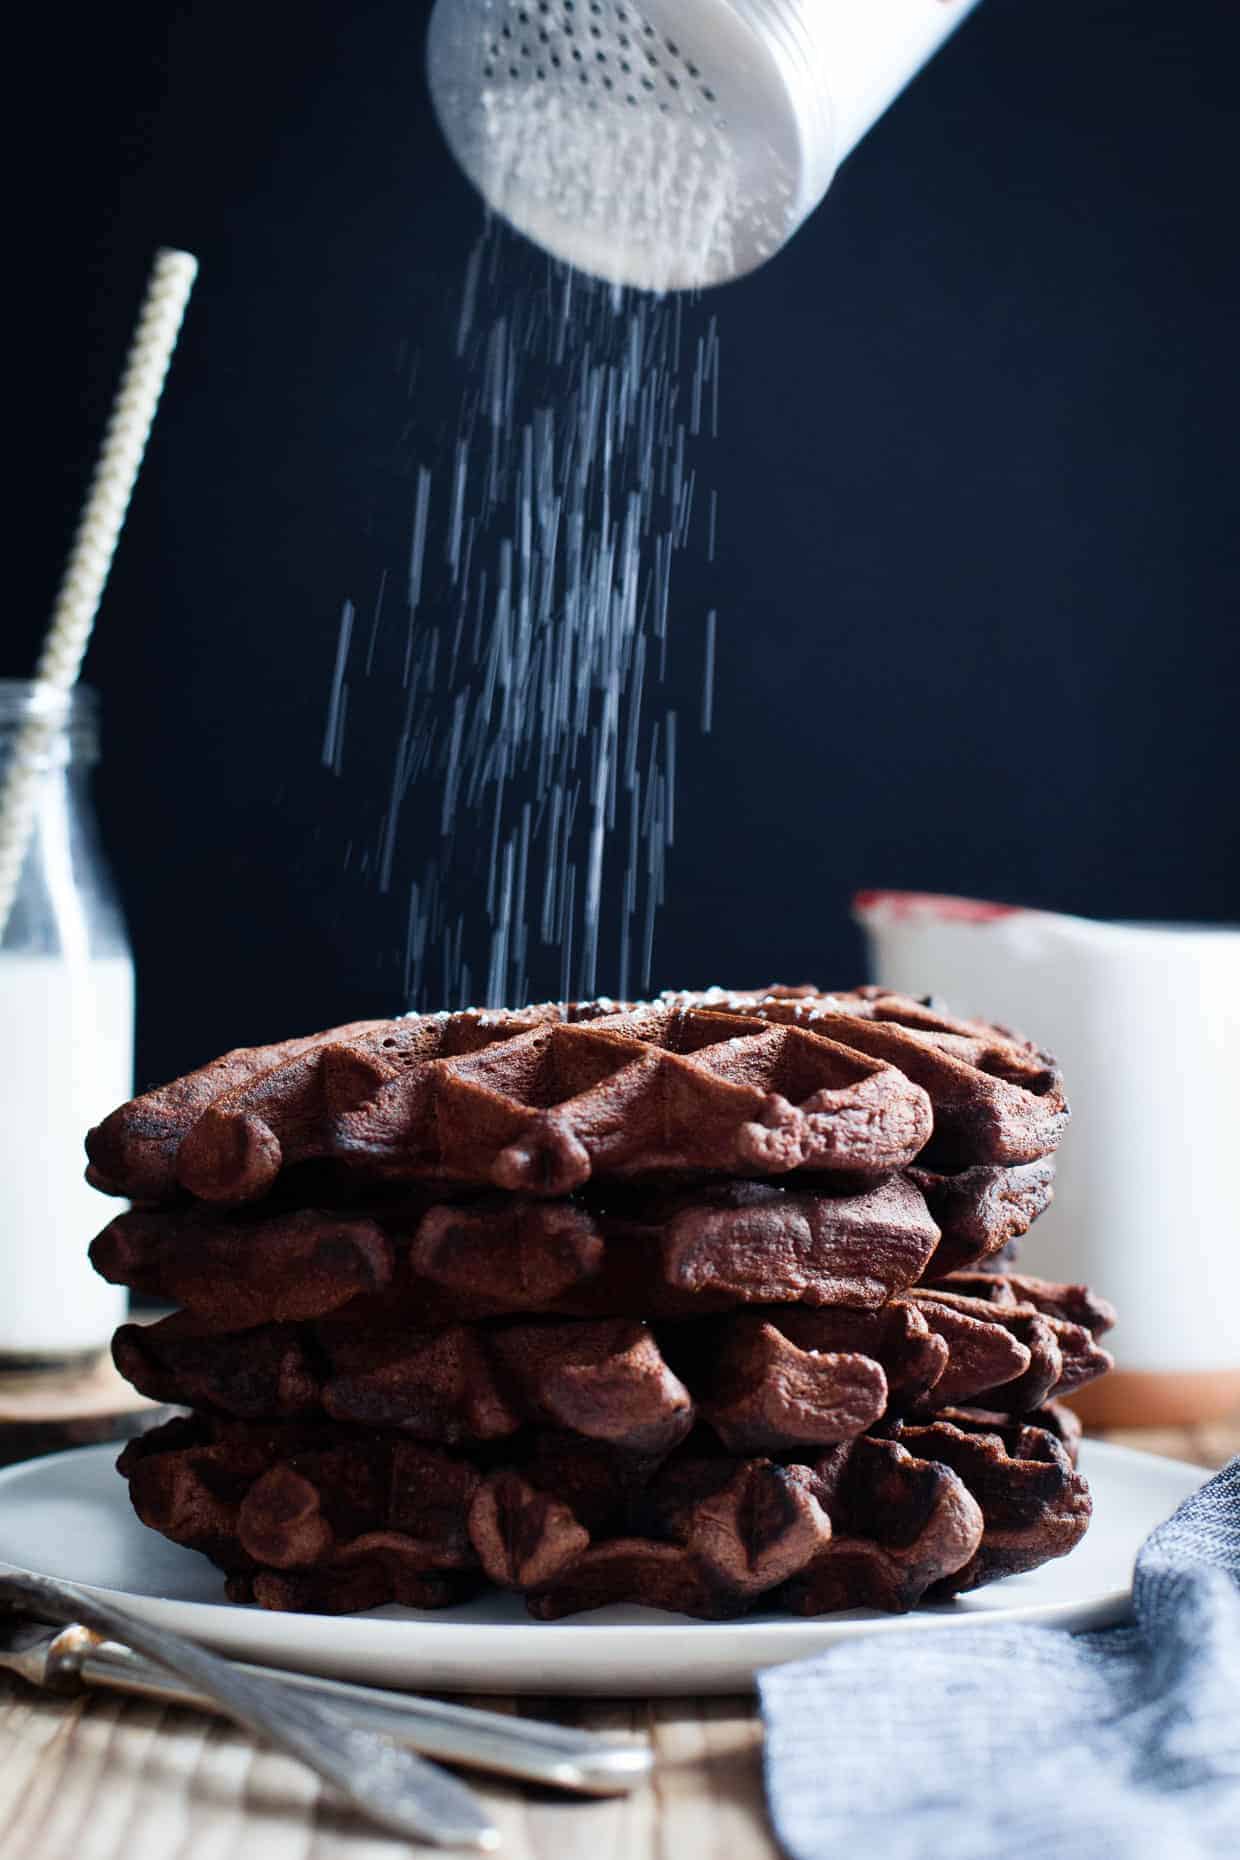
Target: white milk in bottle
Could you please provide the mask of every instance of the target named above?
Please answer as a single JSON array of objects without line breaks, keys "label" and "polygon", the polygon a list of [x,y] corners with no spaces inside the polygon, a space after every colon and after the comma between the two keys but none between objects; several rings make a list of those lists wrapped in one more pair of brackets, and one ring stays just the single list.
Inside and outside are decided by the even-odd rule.
[{"label": "white milk in bottle", "polygon": [[85,1184],[84,1133],[132,1093],[134,973],[124,925],[96,836],[87,783],[98,750],[94,694],[79,688],[70,702],[36,684],[0,680],[0,753],[4,780],[12,776],[17,735],[33,716],[46,726],[27,772],[38,783],[35,825],[0,950],[0,1029],[5,1057],[0,1073],[0,1368],[49,1366],[101,1351],[126,1310],[126,1294],[95,1275],[86,1256],[89,1241],[121,1206]]}]

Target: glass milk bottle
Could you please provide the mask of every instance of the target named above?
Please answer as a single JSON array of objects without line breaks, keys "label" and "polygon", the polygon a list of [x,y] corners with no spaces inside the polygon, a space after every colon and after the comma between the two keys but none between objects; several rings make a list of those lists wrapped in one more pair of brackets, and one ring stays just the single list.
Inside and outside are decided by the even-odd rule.
[{"label": "glass milk bottle", "polygon": [[89,1240],[117,1212],[117,1205],[85,1184],[83,1142],[87,1129],[132,1093],[134,971],[124,921],[97,834],[89,790],[89,772],[99,757],[96,694],[80,686],[68,697],[40,683],[0,679],[0,782],[22,776],[13,763],[23,725],[42,724],[40,749],[26,772],[38,783],[35,823],[0,952],[0,1316],[0,1370],[52,1366],[86,1358],[104,1348],[125,1310],[125,1293],[97,1278],[86,1257]]}]

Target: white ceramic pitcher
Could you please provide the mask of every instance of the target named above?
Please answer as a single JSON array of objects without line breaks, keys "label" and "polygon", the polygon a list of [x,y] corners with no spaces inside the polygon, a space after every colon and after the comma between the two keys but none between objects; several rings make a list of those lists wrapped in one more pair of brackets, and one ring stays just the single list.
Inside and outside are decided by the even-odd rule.
[{"label": "white ceramic pitcher", "polygon": [[1240,1403],[1240,928],[1114,923],[924,894],[861,893],[854,907],[870,941],[872,978],[902,993],[939,996],[952,1011],[1013,1026],[1058,1057],[1074,1117],[1059,1155],[1055,1201],[1022,1243],[1021,1269],[1046,1278],[1088,1282],[1117,1305],[1116,1374],[1085,1391],[1076,1404],[1104,1425],[1177,1423],[1220,1416]]}]

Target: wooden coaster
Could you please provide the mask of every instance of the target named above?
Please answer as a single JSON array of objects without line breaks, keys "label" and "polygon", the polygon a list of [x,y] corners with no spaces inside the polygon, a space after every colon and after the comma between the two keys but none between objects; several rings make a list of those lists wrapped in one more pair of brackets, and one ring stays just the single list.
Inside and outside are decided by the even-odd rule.
[{"label": "wooden coaster", "polygon": [[0,1465],[71,1447],[110,1441],[123,1441],[170,1417],[175,1410],[143,1397],[122,1379],[106,1351],[84,1364],[57,1370],[34,1370],[0,1374]]}]

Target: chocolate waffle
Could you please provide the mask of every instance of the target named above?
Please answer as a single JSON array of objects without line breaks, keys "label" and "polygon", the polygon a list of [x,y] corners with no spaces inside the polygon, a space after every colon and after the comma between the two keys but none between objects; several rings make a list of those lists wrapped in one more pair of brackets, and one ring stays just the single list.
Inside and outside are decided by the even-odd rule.
[{"label": "chocolate waffle", "polygon": [[[831,1521],[817,1499],[811,1469],[700,1453],[692,1443],[662,1462],[636,1463],[602,1447],[579,1449],[576,1484],[595,1495],[591,1525],[584,1524],[570,1497],[546,1483],[550,1471],[562,1476],[568,1453],[555,1439],[526,1441],[526,1452],[512,1462],[488,1466],[385,1436],[340,1428],[260,1427],[194,1417],[145,1435],[121,1456],[135,1506],[146,1524],[206,1554],[228,1573],[230,1596],[274,1607],[345,1611],[393,1600],[421,1607],[444,1605],[486,1578],[526,1593],[531,1612],[549,1618],[621,1599],[717,1619],[742,1613],[814,1562],[831,1540]],[[924,1580],[943,1580],[972,1557],[983,1536],[981,1512],[956,1476],[945,1470],[936,1482],[955,1502],[932,1512],[892,1502],[884,1525],[893,1538],[916,1537]],[[914,1465],[905,1449],[883,1442],[866,1451]],[[599,1515],[598,1495],[606,1490],[606,1515]]]},{"label": "chocolate waffle", "polygon": [[964,1265],[1007,1258],[1013,1231],[1022,1231],[1049,1197],[1051,1163],[975,1170],[954,1179],[913,1170],[851,1193],[842,1182],[722,1182],[687,1191],[633,1190],[558,1203],[488,1195],[452,1202],[430,1186],[348,1206],[268,1210],[269,1203],[228,1213],[192,1204],[130,1211],[114,1220],[92,1244],[91,1259],[102,1276],[151,1298],[183,1306],[222,1328],[323,1317],[378,1293],[413,1324],[447,1323],[527,1311],[579,1316],[671,1316],[754,1303],[877,1305],[916,1282],[943,1276],[945,1259]]},{"label": "chocolate waffle", "polygon": [[726,1456],[696,1433],[668,1456],[641,1456],[551,1433],[524,1434],[502,1460],[455,1456],[387,1434],[326,1424],[250,1424],[196,1415],[166,1424],[128,1445],[119,1463],[140,1518],[172,1540],[202,1552],[226,1572],[229,1597],[280,1609],[345,1612],[395,1601],[418,1607],[448,1606],[487,1580],[523,1593],[532,1614],[548,1619],[613,1602],[633,1602],[719,1619],[763,1606],[811,1614],[858,1606],[905,1611],[927,1594],[951,1594],[1066,1552],[1088,1522],[1088,1494],[1054,1433],[1025,1423],[998,1430],[959,1414],[843,1444],[808,1462]]},{"label": "chocolate waffle", "polygon": [[97,1187],[145,1202],[173,1200],[182,1190],[216,1204],[239,1205],[270,1193],[286,1170],[329,1159],[357,1183],[425,1180],[559,1198],[591,1181],[707,1176],[776,1177],[799,1171],[881,1177],[919,1158],[935,1172],[1030,1163],[1052,1152],[1068,1115],[1056,1069],[1036,1048],[981,1023],[957,1021],[905,998],[863,990],[836,996],[800,992],[672,997],[623,1011],[611,1003],[538,1007],[516,1013],[437,1015],[353,1026],[268,1048],[244,1049],[116,1111],[89,1136],[90,1178]]},{"label": "chocolate waffle", "polygon": [[919,1191],[898,1176],[856,1194],[742,1181],[704,1185],[694,1193],[629,1192],[602,1203],[537,1201],[497,1196],[450,1204],[432,1196],[385,1206],[228,1215],[192,1207],[132,1211],[117,1218],[94,1242],[90,1257],[103,1276],[155,1298],[183,1305],[223,1329],[345,1311],[353,1300],[382,1294],[388,1311],[422,1325],[535,1311],[564,1315],[678,1315],[750,1303],[877,1304],[924,1276],[940,1237]]},{"label": "chocolate waffle", "polygon": [[434,1444],[476,1446],[510,1438],[526,1427],[550,1428],[642,1453],[667,1452],[701,1418],[732,1453],[767,1453],[838,1442],[873,1428],[886,1415],[974,1403],[1012,1414],[1079,1387],[1110,1365],[1088,1329],[1054,1313],[1073,1306],[1074,1290],[1024,1279],[1019,1299],[1007,1281],[995,1279],[991,1298],[972,1298],[952,1289],[914,1290],[879,1308],[763,1306],[717,1319],[649,1325],[631,1318],[482,1323],[419,1330],[386,1316],[381,1305],[315,1322],[222,1333],[190,1313],[118,1330],[113,1353],[123,1376],[151,1398],[257,1421],[314,1417],[391,1430]]}]

